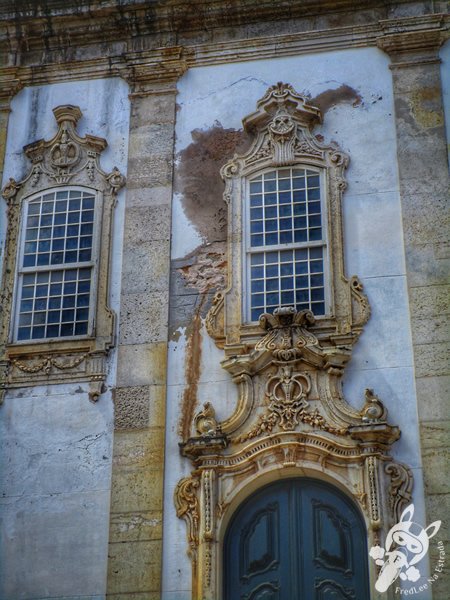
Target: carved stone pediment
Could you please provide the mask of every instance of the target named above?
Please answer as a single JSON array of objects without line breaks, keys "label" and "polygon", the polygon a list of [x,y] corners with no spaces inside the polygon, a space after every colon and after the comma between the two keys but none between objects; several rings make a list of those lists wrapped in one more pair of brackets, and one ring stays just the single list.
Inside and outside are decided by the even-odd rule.
[{"label": "carved stone pediment", "polygon": [[[7,388],[30,386],[41,384],[81,381],[89,381],[91,400],[96,401],[101,393],[106,374],[105,358],[114,341],[115,315],[109,307],[109,295],[108,282],[113,210],[118,192],[125,184],[125,179],[116,167],[109,173],[104,172],[100,165],[100,156],[107,145],[106,140],[91,135],[79,136],[76,129],[78,121],[83,116],[78,106],[66,105],[56,107],[53,111],[58,127],[56,134],[51,140],[39,140],[26,146],[24,152],[32,164],[24,178],[17,182],[11,177],[1,193],[7,204],[8,225],[5,252],[0,312],[0,401]],[[13,305],[18,248],[20,240],[20,223],[23,203],[33,195],[72,185],[91,191],[97,198],[99,227],[98,264],[96,286],[97,291],[94,311],[95,331],[93,336],[49,341],[43,339],[17,343],[12,337]]]}]

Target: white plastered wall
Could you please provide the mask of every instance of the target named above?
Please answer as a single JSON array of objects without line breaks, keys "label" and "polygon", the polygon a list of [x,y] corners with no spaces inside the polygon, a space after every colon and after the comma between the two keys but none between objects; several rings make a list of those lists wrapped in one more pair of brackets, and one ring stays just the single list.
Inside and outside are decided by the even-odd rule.
[{"label": "white plastered wall", "polygon": [[[95,404],[89,401],[87,383],[45,386],[17,389],[7,393],[4,405],[0,409],[0,500],[1,522],[0,599],[5,600],[32,600],[45,598],[99,600],[105,597],[107,565],[113,430],[113,405],[110,391],[115,381],[116,358],[113,350],[108,360],[107,390]],[[78,126],[79,135],[90,134],[106,138],[108,145],[101,158],[101,166],[108,173],[115,166],[126,175],[129,122],[128,84],[118,78],[57,84],[23,89],[12,101],[9,124],[3,186],[10,176],[20,181],[28,171],[29,163],[23,153],[23,146],[42,138],[51,140],[57,129],[52,109],[59,105],[70,104],[79,106],[83,114]],[[111,276],[111,307],[118,313],[119,308],[123,221],[125,194],[124,189],[119,193],[115,214]],[[6,224],[3,211],[1,215],[1,241],[3,245]]]},{"label": "white plastered wall", "polygon": [[[325,113],[324,124],[314,131],[323,135],[326,142],[336,141],[352,160],[346,175],[348,184],[343,201],[346,272],[348,276],[357,275],[361,278],[372,307],[372,316],[356,346],[345,376],[344,395],[353,406],[362,406],[365,388],[372,388],[388,408],[390,422],[402,428],[402,438],[394,447],[394,457],[412,467],[415,478],[414,498],[418,522],[423,518],[423,490],[408,300],[407,293],[397,166],[395,125],[391,75],[388,57],[378,49],[369,48],[190,69],[179,82],[176,152],[180,152],[192,142],[191,132],[196,129],[207,130],[218,122],[225,128],[241,129],[241,119],[255,110],[256,104],[270,86],[279,81],[290,83],[297,91],[314,97],[326,91],[345,85],[355,89],[362,102],[337,104]],[[172,494],[178,481],[190,471],[190,463],[179,455],[178,423],[185,384],[186,336],[183,328],[178,339],[170,343],[168,370],[169,376],[167,411],[165,499],[164,511],[163,600],[187,600],[190,596],[191,568],[187,553],[185,522],[176,518]],[[230,415],[235,405],[236,388],[219,363],[224,354],[214,346],[203,327],[201,372],[198,388],[198,404],[212,400],[220,420]],[[174,195],[172,259],[184,257],[202,242],[184,214],[179,195]]]}]

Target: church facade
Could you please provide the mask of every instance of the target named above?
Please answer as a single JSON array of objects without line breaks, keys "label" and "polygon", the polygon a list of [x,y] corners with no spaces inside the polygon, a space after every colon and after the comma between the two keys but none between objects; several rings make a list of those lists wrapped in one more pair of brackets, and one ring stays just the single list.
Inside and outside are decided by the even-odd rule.
[{"label": "church facade", "polygon": [[[0,223],[2,270],[0,327],[1,599],[224,600],[395,599],[407,595],[422,600],[445,600],[448,595],[448,490],[449,302],[449,193],[450,53],[448,8],[445,2],[252,1],[70,2],[48,1],[37,4],[0,2],[2,59],[0,96],[2,188]],[[388,557],[395,549],[404,562],[393,568]]]}]

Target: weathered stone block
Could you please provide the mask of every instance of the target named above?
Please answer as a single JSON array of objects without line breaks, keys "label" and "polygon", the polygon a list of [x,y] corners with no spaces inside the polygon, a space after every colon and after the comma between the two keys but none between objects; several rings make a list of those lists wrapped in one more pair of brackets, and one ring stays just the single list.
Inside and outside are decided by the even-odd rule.
[{"label": "weathered stone block", "polygon": [[175,93],[167,93],[169,94],[148,95],[142,98],[134,97],[131,106],[131,121],[130,131],[133,132],[146,126],[150,123],[174,123],[175,119]]},{"label": "weathered stone block", "polygon": [[449,445],[450,439],[450,420],[445,421],[441,419],[440,421],[428,422],[423,422],[420,424],[421,438],[422,449],[445,447]]},{"label": "weathered stone block", "polygon": [[431,243],[427,244],[417,245],[410,244],[407,249],[406,254],[406,261],[408,269],[408,282],[410,287],[431,286],[447,284],[450,282],[450,251],[446,244],[440,243],[438,244]]},{"label": "weathered stone block", "polygon": [[131,131],[129,141],[129,156],[147,156],[156,150],[158,154],[163,154],[171,158],[173,149],[174,129],[173,123],[148,123],[150,124],[140,126],[139,129]]},{"label": "weathered stone block", "polygon": [[159,155],[155,153],[150,156],[143,158],[130,158],[128,164],[127,189],[133,189],[144,186],[146,187],[170,185],[172,176],[172,161],[168,159],[165,155]]},{"label": "weathered stone block", "polygon": [[448,404],[448,400],[450,397],[450,376],[438,376],[436,377],[425,377],[416,379],[416,386],[418,402],[418,410],[420,419],[424,421],[434,421],[448,418],[449,411]]},{"label": "weathered stone block", "polygon": [[153,541],[139,541],[127,543],[112,543],[109,547],[108,582],[108,592],[112,594],[116,593],[152,591],[157,592],[160,588],[161,554],[162,541]]},{"label": "weathered stone block", "polygon": [[167,242],[167,251],[169,252],[170,233],[171,223],[171,207],[167,204],[147,205],[144,207],[138,207],[128,208],[127,212],[125,230],[125,245],[139,245],[143,243],[154,241],[163,242]]},{"label": "weathered stone block", "polygon": [[121,512],[141,512],[150,510],[157,511],[162,509],[162,492],[163,474],[161,469],[156,470],[144,469],[117,468],[115,471],[115,476],[112,483],[111,500],[111,509],[112,513]]},{"label": "weathered stone block", "polygon": [[427,317],[436,316],[444,314],[450,314],[450,285],[439,285],[437,286],[433,286],[413,288],[410,289],[410,296],[411,312],[417,317],[422,316]]},{"label": "weathered stone block", "polygon": [[114,468],[133,467],[140,467],[144,468],[153,467],[163,464],[164,450],[164,430],[162,427],[143,430],[139,430],[119,431],[114,434],[114,454],[113,458]]},{"label": "weathered stone block", "polygon": [[172,199],[171,188],[167,186],[138,187],[131,190],[127,188],[127,194],[126,199],[127,211],[133,208],[155,207],[165,205],[171,205]]},{"label": "weathered stone block", "polygon": [[121,320],[120,339],[120,344],[142,344],[158,342],[163,342],[167,340],[168,316],[167,318],[169,297],[168,290],[164,291],[157,291],[149,290],[141,293],[124,294],[122,298],[120,322]]},{"label": "weathered stone block", "polygon": [[424,467],[424,481],[426,494],[444,494],[448,493],[448,489],[450,458],[450,450],[447,448],[433,448],[423,449],[422,455]]},{"label": "weathered stone block", "polygon": [[156,384],[164,385],[166,381],[167,349],[167,344],[164,342],[135,345],[120,345],[118,351],[118,359],[117,382],[118,386],[122,387],[147,385]]},{"label": "weathered stone block", "polygon": [[126,542],[152,540],[162,539],[162,515],[160,511],[145,511],[143,512],[121,513],[114,513],[111,515],[110,530],[110,542]]},{"label": "weathered stone block", "polygon": [[[168,242],[163,243],[159,241],[151,241],[135,245],[128,245],[125,239],[125,248],[123,256],[122,295],[142,293],[147,293],[157,291],[168,291],[169,287],[169,246]],[[148,304],[151,304],[151,298],[148,298]],[[160,304],[156,303],[155,308]]]},{"label": "weathered stone block", "polygon": [[450,316],[446,315],[441,315],[428,318],[411,318],[413,344],[427,344],[431,339],[432,341],[438,343],[450,341]]},{"label": "weathered stone block", "polygon": [[415,356],[416,374],[417,377],[423,377],[441,375],[445,375],[450,373],[450,342],[442,342],[440,343],[432,343],[420,345],[416,345],[414,349]]},{"label": "weathered stone block", "polygon": [[136,429],[148,427],[149,413],[149,386],[136,386],[138,387],[117,388],[114,393],[115,419],[115,429]]}]

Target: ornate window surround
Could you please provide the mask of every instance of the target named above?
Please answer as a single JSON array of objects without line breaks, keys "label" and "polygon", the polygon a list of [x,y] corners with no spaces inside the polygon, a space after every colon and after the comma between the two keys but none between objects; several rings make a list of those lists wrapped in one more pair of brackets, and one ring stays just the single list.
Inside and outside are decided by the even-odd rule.
[{"label": "ornate window surround", "polygon": [[345,171],[349,163],[349,157],[335,144],[325,145],[312,134],[313,127],[322,121],[321,110],[309,104],[307,99],[296,92],[290,85],[280,83],[271,87],[257,104],[257,110],[243,119],[244,129],[254,137],[254,142],[244,155],[236,155],[222,168],[221,175],[225,182],[224,198],[228,206],[228,288],[217,295],[206,323],[208,331],[220,347],[226,346],[232,353],[247,345],[254,345],[259,337],[260,330],[257,324],[246,324],[242,307],[242,295],[245,288],[243,263],[245,259],[243,244],[247,179],[267,168],[287,166],[318,169],[323,175],[323,181],[325,198],[323,219],[327,228],[328,278],[329,302],[331,313],[316,319],[315,329],[320,336],[337,336],[351,344],[355,342],[370,314],[368,302],[362,293],[362,285],[356,277],[349,279],[345,276],[341,208],[343,192],[346,188]]},{"label": "ornate window surround", "polygon": [[[216,600],[221,597],[222,547],[227,526],[237,506],[254,491],[277,478],[307,476],[325,480],[337,486],[359,506],[366,522],[368,546],[379,543],[411,499],[413,483],[411,469],[391,458],[391,447],[400,436],[399,427],[389,424],[387,410],[373,391],[367,388],[363,405],[360,411],[349,405],[343,395],[342,376],[356,342],[370,316],[369,304],[358,277],[347,278],[344,270],[341,210],[342,195],[346,187],[344,173],[350,159],[334,145],[326,146],[312,136],[312,126],[320,121],[320,111],[285,83],[271,87],[257,105],[257,110],[243,120],[244,126],[255,138],[247,154],[235,157],[222,168],[229,213],[228,248],[229,279],[227,290],[217,293],[206,317],[206,330],[224,352],[222,367],[229,372],[238,388],[237,404],[229,418],[219,422],[209,401],[193,419],[191,437],[180,442],[180,453],[192,461],[192,472],[178,483],[174,497],[177,515],[187,522],[188,553],[192,566],[192,600]],[[327,184],[328,230],[330,284],[333,314],[315,318],[311,311],[284,307],[260,316],[259,324],[246,324],[242,317],[243,267],[242,227],[245,178],[262,169],[287,165],[310,165],[324,170]],[[372,591],[377,575],[372,563],[369,567]]]},{"label": "ornate window surround", "polygon": [[[8,226],[3,270],[0,335],[0,402],[6,389],[50,383],[60,383],[68,381],[90,381],[89,397],[93,402],[99,398],[106,375],[105,359],[110,348],[114,345],[115,329],[115,316],[109,305],[109,274],[113,213],[118,191],[125,185],[125,179],[115,167],[111,173],[106,173],[100,168],[99,158],[107,144],[105,139],[89,135],[81,138],[75,129],[82,114],[78,106],[62,105],[53,110],[58,126],[57,134],[49,141],[39,140],[25,147],[24,151],[32,165],[26,177],[18,182],[11,178],[1,193],[7,204]],[[12,336],[18,252],[24,203],[39,193],[57,191],[73,186],[87,190],[95,194],[98,207],[96,214],[99,229],[96,257],[96,279],[93,283],[97,292],[92,295],[94,326],[92,335],[56,338],[51,340],[42,339],[14,342]]]}]

